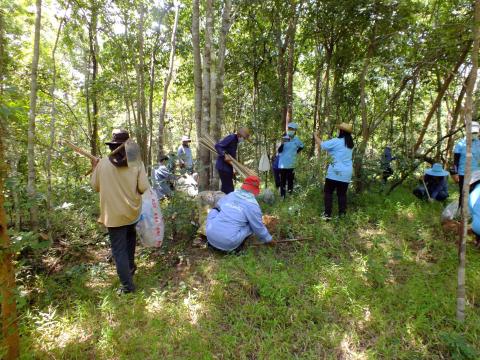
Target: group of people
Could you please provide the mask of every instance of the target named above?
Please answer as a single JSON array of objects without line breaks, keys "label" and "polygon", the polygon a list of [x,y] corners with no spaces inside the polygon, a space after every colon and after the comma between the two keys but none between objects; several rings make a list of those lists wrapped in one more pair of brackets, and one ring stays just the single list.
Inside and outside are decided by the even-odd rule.
[{"label": "group of people", "polygon": [[[100,214],[99,221],[107,227],[118,275],[122,285],[118,292],[127,293],[135,290],[133,279],[136,269],[134,257],[136,244],[136,235],[135,226],[140,217],[142,201],[141,196],[150,186],[144,166],[128,166],[128,161],[124,147],[118,150],[130,137],[126,130],[114,130],[112,140],[106,144],[114,154],[91,163],[94,168],[91,178],[92,187],[100,193]],[[238,144],[250,140],[250,131],[246,128],[241,128],[236,132],[225,137],[215,144],[217,152],[216,168],[221,182],[221,190],[224,194],[212,207],[206,218],[206,239],[209,247],[214,250],[226,253],[237,252],[243,247],[247,238],[254,234],[262,243],[272,243],[272,236],[262,221],[262,212],[256,197],[260,194],[261,183],[258,177],[250,176],[245,179],[240,189],[235,190],[234,185],[235,174],[232,163],[237,157]],[[328,220],[332,217],[333,194],[337,194],[339,216],[347,213],[347,190],[353,174],[352,156],[354,144],[352,136],[352,125],[342,123],[337,126],[338,132],[337,137],[323,141],[316,132],[314,138],[317,151],[326,151],[332,158],[327,170],[324,187],[324,217]],[[284,198],[293,191],[297,157],[305,147],[297,135],[299,124],[289,123],[273,162],[273,166],[281,196]],[[478,137],[480,126],[477,122],[472,127],[473,138],[472,145],[472,179],[470,183],[469,207],[473,218],[472,230],[476,235],[476,245],[480,247],[480,141]],[[414,190],[415,195],[423,199],[443,201],[448,197],[448,172],[444,170],[441,164],[435,163],[430,169],[426,170],[421,185]],[[464,138],[456,144],[454,151],[454,165],[450,173],[462,190],[464,180],[466,160],[466,142]],[[190,147],[191,139],[184,136],[176,154],[180,168],[189,173],[193,173],[194,163]],[[168,156],[163,156],[154,172],[154,179],[167,178],[172,174],[167,165]],[[391,174],[390,162],[394,159],[390,149],[386,149],[383,167],[384,182]]]},{"label": "group of people", "polygon": [[[127,156],[123,145],[129,138],[129,133],[121,128],[113,131],[111,141],[105,143],[113,153],[107,157],[92,161],[93,172],[91,178],[92,187],[100,194],[100,213],[99,222],[107,227],[111,243],[112,253],[121,285],[118,293],[127,293],[135,291],[133,279],[136,269],[135,261],[136,233],[135,226],[141,215],[142,195],[150,186],[144,166],[128,166]],[[261,242],[268,243],[272,242],[272,236],[262,221],[262,212],[256,198],[260,194],[261,182],[257,176],[250,176],[245,179],[240,189],[235,190],[234,185],[235,174],[232,163],[237,157],[238,144],[249,140],[251,135],[249,129],[242,127],[235,133],[228,135],[215,144],[217,152],[216,168],[221,182],[221,191],[226,195],[219,199],[208,214],[206,221],[206,239],[210,248],[224,253],[237,252],[244,245],[247,238],[254,233]],[[329,166],[325,182],[325,216],[328,220],[332,215],[333,192],[337,192],[340,216],[346,213],[346,197],[348,185],[352,176],[352,156],[353,142],[351,125],[343,123],[338,126],[338,137],[322,142],[318,134],[314,135],[317,148],[329,153],[333,160]],[[278,172],[281,197],[286,197],[287,191],[292,194],[295,175],[294,171],[298,155],[305,146],[297,136],[298,124],[291,122],[287,127],[282,143],[278,148],[274,168]],[[188,173],[193,173],[194,163],[190,147],[191,139],[185,135],[176,155],[181,169]],[[153,183],[171,179],[172,171],[168,166],[169,156],[162,156],[153,174]],[[168,186],[160,186],[162,194],[170,193]]]}]

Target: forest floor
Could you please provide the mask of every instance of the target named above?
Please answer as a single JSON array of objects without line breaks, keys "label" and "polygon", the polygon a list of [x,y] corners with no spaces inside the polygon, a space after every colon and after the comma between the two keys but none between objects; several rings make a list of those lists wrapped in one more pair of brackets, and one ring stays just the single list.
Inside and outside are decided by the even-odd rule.
[{"label": "forest floor", "polygon": [[[107,262],[108,249],[107,240],[94,222],[94,216],[78,203],[63,212],[64,238],[42,257],[44,272],[33,276],[26,265],[20,276],[20,290],[25,303],[21,311],[22,352],[25,359],[368,359],[444,359],[478,359],[480,351],[480,252],[469,243],[467,254],[467,286],[468,304],[465,325],[458,325],[455,320],[457,269],[457,249],[454,235],[444,234],[440,225],[441,204],[423,203],[415,199],[408,189],[400,188],[387,198],[374,189],[360,196],[350,196],[349,216],[326,223],[319,215],[322,204],[321,190],[312,186],[298,192],[286,201],[264,207],[264,213],[277,215],[283,221],[277,230],[282,235],[313,236],[313,240],[270,247],[249,247],[239,256],[222,256],[190,245],[193,228],[190,224],[192,204],[177,205],[164,213],[168,224],[166,243],[162,251],[138,248],[137,293],[119,297],[115,291],[119,284],[112,264]],[[94,197],[87,194],[91,207],[96,206]]]}]

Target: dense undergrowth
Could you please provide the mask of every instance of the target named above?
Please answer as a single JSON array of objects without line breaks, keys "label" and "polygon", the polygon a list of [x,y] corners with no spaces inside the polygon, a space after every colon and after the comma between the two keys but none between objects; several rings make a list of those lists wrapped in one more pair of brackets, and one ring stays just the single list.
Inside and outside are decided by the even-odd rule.
[{"label": "dense undergrowth", "polygon": [[139,291],[133,295],[119,297],[114,293],[118,283],[113,265],[108,262],[108,241],[104,231],[95,224],[95,199],[91,193],[83,193],[83,198],[68,209],[59,210],[55,245],[33,259],[27,257],[19,266],[20,272],[22,353],[24,359],[174,359],[307,359],[330,358],[356,359],[367,358],[401,359],[426,358],[478,359],[480,353],[480,253],[468,246],[467,285],[468,303],[466,324],[460,325],[455,322],[457,251],[454,238],[443,233],[438,220],[442,205],[423,203],[416,200],[407,188],[400,188],[387,198],[374,188],[360,196],[351,196],[348,217],[327,222],[321,220],[322,190],[312,183],[300,189],[287,201],[264,207],[264,212],[279,216],[282,221],[277,236],[312,236],[313,240],[271,247],[250,247],[239,256],[220,256],[203,249],[191,248],[193,203],[182,197],[163,204],[167,225],[165,245],[161,250],[139,249],[136,281]]}]

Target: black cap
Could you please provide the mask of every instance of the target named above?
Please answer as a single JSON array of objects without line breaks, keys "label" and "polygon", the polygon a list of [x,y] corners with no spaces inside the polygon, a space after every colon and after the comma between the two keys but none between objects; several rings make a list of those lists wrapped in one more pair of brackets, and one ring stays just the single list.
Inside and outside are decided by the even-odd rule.
[{"label": "black cap", "polygon": [[129,139],[129,132],[123,129],[114,129],[112,132],[112,140],[109,142],[104,143],[107,145],[121,144],[125,142]]}]

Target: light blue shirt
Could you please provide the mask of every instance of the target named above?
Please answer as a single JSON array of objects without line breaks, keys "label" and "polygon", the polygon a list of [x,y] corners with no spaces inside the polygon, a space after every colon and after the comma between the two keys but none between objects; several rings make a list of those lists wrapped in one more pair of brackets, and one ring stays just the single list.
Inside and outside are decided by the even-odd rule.
[{"label": "light blue shirt", "polygon": [[321,148],[329,153],[332,158],[332,161],[329,166],[327,172],[326,178],[329,179],[348,183],[351,181],[353,169],[352,158],[353,150],[346,146],[344,138],[335,138],[321,143]]},{"label": "light blue shirt", "polygon": [[193,159],[191,149],[190,147],[184,147],[183,144],[179,146],[177,153],[178,158],[184,162],[187,169],[192,169],[193,167]]},{"label": "light blue shirt", "polygon": [[[460,155],[459,165],[457,171],[459,175],[464,176],[465,172],[466,158],[466,138],[462,138],[455,146],[454,149],[454,153]],[[472,172],[480,170],[480,140],[476,139],[472,141]]]},{"label": "light blue shirt", "polygon": [[480,185],[477,185],[474,190],[470,193],[469,198],[469,209],[471,214],[472,220],[472,229],[475,233],[476,234],[480,235],[480,201],[478,201],[480,196]]},{"label": "light blue shirt", "polygon": [[283,150],[279,154],[278,169],[293,169],[295,166],[297,155],[298,150],[304,148],[303,142],[296,136],[288,142],[283,143]]},{"label": "light blue shirt", "polygon": [[221,250],[228,251],[236,249],[245,239],[249,235],[254,234],[263,242],[270,242],[272,237],[265,226],[262,221],[262,213],[260,207],[253,194],[244,190],[237,190],[225,196],[218,201],[217,206],[220,210],[213,209],[208,213],[206,228],[207,241],[216,248]]}]

